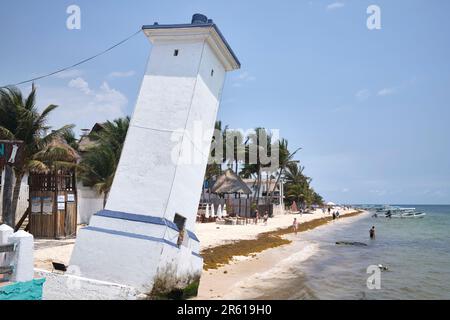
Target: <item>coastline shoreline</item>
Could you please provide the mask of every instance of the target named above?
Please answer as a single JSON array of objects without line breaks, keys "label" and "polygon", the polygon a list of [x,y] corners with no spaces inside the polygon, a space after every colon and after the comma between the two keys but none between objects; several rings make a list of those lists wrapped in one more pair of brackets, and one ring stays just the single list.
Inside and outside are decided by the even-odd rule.
[{"label": "coastline shoreline", "polygon": [[[205,266],[201,278],[198,295],[195,299],[201,300],[210,299],[236,299],[232,289],[239,289],[239,284],[250,279],[254,276],[259,275],[263,276],[269,270],[285,260],[295,256],[296,262],[304,261],[315,253],[317,249],[314,245],[308,245],[299,249],[293,241],[296,237],[291,227],[285,227],[270,231],[257,234],[255,239],[234,241],[214,247],[205,248],[202,252],[204,256]],[[298,232],[299,237],[303,232],[312,231],[319,227],[324,227],[333,222],[332,217],[328,216],[316,217],[300,224]],[[343,218],[350,218],[359,216],[368,212],[361,210],[351,210],[341,215],[337,222]],[[288,215],[291,219],[300,215]],[[239,295],[238,299],[244,298]],[[274,243],[269,242],[274,239]]]},{"label": "coastline shoreline", "polygon": [[[201,254],[204,260],[204,270],[215,269],[227,264],[232,260],[234,256],[247,256],[256,254],[268,249],[290,244],[292,242],[283,236],[294,233],[292,226],[288,225],[273,230],[256,233],[253,239],[232,240],[227,243],[208,247],[201,250]],[[313,214],[303,214],[302,216],[298,214],[283,215],[291,219],[296,218],[299,222],[298,233],[304,232],[326,224],[334,220],[329,215],[325,216],[317,217]],[[365,212],[361,210],[348,210],[341,215],[339,219],[352,217]],[[308,216],[314,219],[301,220]],[[198,231],[199,237],[203,235]],[[241,226],[233,226],[235,229]]]}]

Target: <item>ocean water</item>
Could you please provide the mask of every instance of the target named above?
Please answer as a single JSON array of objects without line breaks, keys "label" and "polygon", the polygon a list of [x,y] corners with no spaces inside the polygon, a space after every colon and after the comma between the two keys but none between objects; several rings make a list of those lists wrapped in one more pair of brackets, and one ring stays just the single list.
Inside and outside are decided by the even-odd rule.
[{"label": "ocean water", "polygon": [[[424,218],[398,219],[372,218],[370,213],[353,218],[342,219],[325,227],[320,227],[311,232],[299,233],[298,237],[293,237],[292,254],[263,273],[257,274],[239,285],[239,289],[234,293],[236,298],[259,299],[436,299],[450,299],[450,206],[424,206],[414,205],[415,209],[428,213]],[[380,289],[368,289],[366,280],[372,275],[366,272],[369,265],[386,265],[389,270],[380,273]],[[368,246],[347,246],[335,245],[336,241],[353,241],[366,243]],[[369,240],[369,230],[374,225],[376,229],[376,240]]]}]

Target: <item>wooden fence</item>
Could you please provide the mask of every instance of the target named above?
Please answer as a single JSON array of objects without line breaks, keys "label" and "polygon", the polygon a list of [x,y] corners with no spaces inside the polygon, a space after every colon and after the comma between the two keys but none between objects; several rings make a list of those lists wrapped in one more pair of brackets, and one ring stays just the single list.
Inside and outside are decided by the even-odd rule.
[{"label": "wooden fence", "polygon": [[29,183],[30,187],[29,224],[29,232],[37,238],[51,238],[56,239],[71,238],[76,236],[77,222],[77,197],[75,177],[74,172],[63,173],[62,172],[49,174],[31,174]]}]

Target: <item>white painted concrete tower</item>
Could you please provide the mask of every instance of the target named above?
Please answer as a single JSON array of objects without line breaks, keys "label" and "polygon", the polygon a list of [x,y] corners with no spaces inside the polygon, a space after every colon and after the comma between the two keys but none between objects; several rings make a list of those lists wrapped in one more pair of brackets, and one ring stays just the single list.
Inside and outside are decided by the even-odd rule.
[{"label": "white painted concrete tower", "polygon": [[[133,286],[141,290],[152,290],[154,279],[162,274],[173,273],[179,280],[201,274],[203,262],[199,254],[199,242],[194,233],[196,216],[208,157],[206,145],[199,145],[195,132],[200,128],[202,133],[213,131],[226,72],[240,68],[240,63],[215,24],[204,16],[198,14],[193,16],[192,24],[161,25],[157,24],[142,27],[144,32],[153,45],[150,57],[119,164],[105,209],[92,216],[89,227],[80,230],[70,264],[78,267],[81,276]],[[179,230],[184,228],[186,232],[180,246]],[[186,159],[193,160],[186,164]]]}]

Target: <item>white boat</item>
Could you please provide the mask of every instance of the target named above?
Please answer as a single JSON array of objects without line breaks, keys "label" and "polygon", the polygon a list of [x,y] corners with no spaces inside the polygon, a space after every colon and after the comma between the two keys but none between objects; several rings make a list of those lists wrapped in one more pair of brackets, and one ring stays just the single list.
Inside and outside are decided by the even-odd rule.
[{"label": "white boat", "polygon": [[374,215],[371,217],[378,218],[376,217],[393,218],[420,218],[424,217],[427,213],[416,211],[416,208],[407,208],[392,206],[384,206],[384,207],[376,209]]},{"label": "white boat", "polygon": [[395,217],[402,218],[421,218],[427,215],[423,212],[406,212],[408,213],[403,213]]}]

